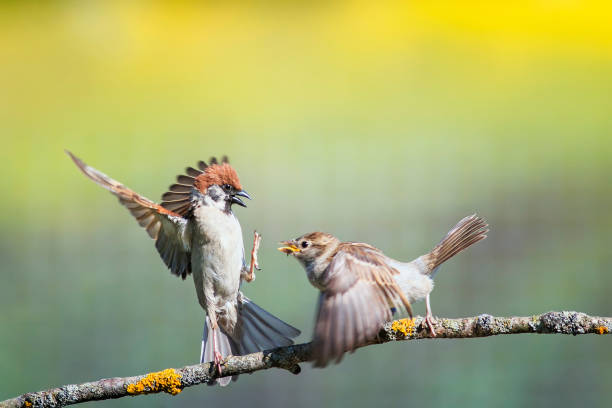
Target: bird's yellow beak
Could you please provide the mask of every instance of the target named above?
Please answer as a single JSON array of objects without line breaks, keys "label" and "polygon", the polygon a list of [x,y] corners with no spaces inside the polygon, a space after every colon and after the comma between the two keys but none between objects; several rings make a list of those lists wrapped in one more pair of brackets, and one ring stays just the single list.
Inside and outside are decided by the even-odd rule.
[{"label": "bird's yellow beak", "polygon": [[302,251],[296,246],[296,245],[289,241],[280,242],[282,243],[280,244],[285,246],[283,246],[278,248],[278,250],[288,255],[293,253],[300,252]]}]

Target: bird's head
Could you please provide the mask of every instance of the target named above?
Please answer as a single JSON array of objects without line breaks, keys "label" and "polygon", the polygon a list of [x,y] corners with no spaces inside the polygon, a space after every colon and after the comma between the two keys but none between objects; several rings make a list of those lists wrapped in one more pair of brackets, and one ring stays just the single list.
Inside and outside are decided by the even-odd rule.
[{"label": "bird's head", "polygon": [[243,190],[237,174],[235,170],[229,163],[227,157],[223,157],[221,164],[217,162],[216,158],[212,158],[201,174],[195,176],[194,186],[204,197],[204,201],[206,205],[213,206],[225,211],[231,210],[231,205],[236,204],[245,207],[247,206],[239,197],[251,199],[247,192]]},{"label": "bird's head", "polygon": [[327,268],[341,241],[330,234],[322,232],[310,232],[295,239],[281,242],[282,246],[277,249],[288,255],[294,256],[304,267],[309,275],[319,275]]}]

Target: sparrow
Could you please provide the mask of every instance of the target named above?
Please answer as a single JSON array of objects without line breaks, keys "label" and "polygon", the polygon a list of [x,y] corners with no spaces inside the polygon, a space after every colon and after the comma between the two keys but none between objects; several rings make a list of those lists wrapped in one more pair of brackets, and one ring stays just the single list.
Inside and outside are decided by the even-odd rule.
[{"label": "sparrow", "polygon": [[[125,206],[154,241],[158,253],[172,274],[179,276],[183,279],[192,274],[199,303],[206,313],[200,358],[201,363],[213,361],[218,373],[222,373],[221,365],[222,359],[230,355],[243,355],[271,348],[290,345],[300,331],[272,315],[255,304],[240,291],[242,279],[251,283],[255,278],[255,270],[258,269],[257,254],[261,236],[255,231],[250,263],[246,263],[241,226],[232,209],[233,204],[246,207],[241,197],[251,199],[248,193],[243,190],[237,174],[225,155],[220,163],[214,156],[208,163],[199,160],[197,168],[187,167],[186,174],[178,175],[177,180],[162,197],[162,203],[158,204],[140,195],[85,163],[71,153],[66,152],[86,176],[119,198],[120,203]],[[217,379],[221,386],[227,385],[235,376]],[[214,379],[209,385],[217,383]]]},{"label": "sparrow", "polygon": [[380,250],[366,243],[342,242],[331,234],[320,232],[309,233],[292,240],[281,242],[282,247],[278,248],[283,253],[294,256],[304,268],[311,284],[320,291],[313,339],[314,367],[325,367],[331,359],[340,362],[344,353],[374,340],[384,324],[392,319],[394,312],[409,314],[412,319],[411,303],[426,299],[426,323],[432,336],[436,336],[430,304],[430,294],[434,286],[433,279],[440,265],[461,251],[486,238],[489,227],[483,219],[474,214],[460,220],[431,251],[410,262],[401,262],[387,256]]}]

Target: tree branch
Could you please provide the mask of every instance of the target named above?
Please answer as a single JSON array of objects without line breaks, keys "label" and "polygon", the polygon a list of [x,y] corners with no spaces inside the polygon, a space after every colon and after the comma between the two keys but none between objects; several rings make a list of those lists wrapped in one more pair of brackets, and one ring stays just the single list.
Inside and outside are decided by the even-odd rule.
[{"label": "tree branch", "polygon": [[[15,398],[0,402],[0,408],[17,407],[57,407],[90,401],[111,399],[129,396],[164,392],[176,395],[184,388],[207,382],[218,377],[211,363],[205,363],[131,377],[102,379],[97,381],[73,385],[68,385],[44,391],[24,394]],[[474,317],[455,319],[439,318],[434,327],[438,338],[472,338],[508,334],[536,333],[545,334],[608,334],[612,329],[612,317],[594,317],[580,312],[549,312],[544,314],[525,317],[495,317],[485,314]],[[249,373],[274,367],[286,369],[296,375],[300,372],[299,363],[311,360],[311,342],[251,354],[243,356],[231,356],[223,362],[223,376]],[[402,319],[385,324],[377,339],[369,344],[384,343],[394,341],[432,338],[424,323],[424,318],[417,316],[414,320]]]}]

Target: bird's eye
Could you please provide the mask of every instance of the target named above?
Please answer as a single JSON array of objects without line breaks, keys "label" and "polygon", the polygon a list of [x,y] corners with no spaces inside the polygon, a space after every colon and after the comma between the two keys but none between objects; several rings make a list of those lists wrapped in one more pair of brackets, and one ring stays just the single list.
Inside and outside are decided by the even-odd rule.
[{"label": "bird's eye", "polygon": [[309,245],[310,244],[306,241],[302,241],[301,243],[301,247],[303,248],[307,248]]},{"label": "bird's eye", "polygon": [[225,184],[221,187],[226,191],[230,191],[231,189],[231,185],[227,184]]}]

